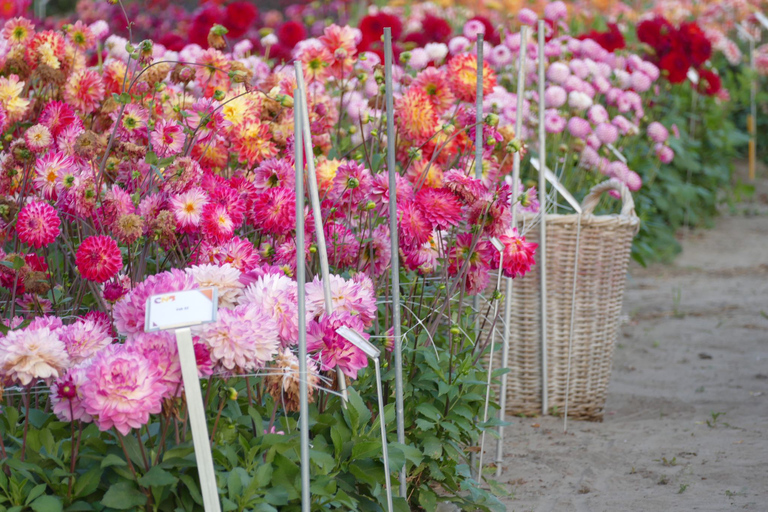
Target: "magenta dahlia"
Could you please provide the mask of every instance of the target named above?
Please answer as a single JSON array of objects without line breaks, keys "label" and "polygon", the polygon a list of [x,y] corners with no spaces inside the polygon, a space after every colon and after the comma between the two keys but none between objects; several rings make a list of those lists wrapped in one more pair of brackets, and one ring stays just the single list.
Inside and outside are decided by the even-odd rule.
[{"label": "magenta dahlia", "polygon": [[76,253],[76,261],[77,267],[83,277],[89,280],[101,283],[105,282],[116,275],[123,266],[122,257],[120,250],[115,240],[107,236],[92,236],[85,239],[81,244]]},{"label": "magenta dahlia", "polygon": [[47,246],[53,242],[60,232],[60,220],[56,212],[56,209],[46,202],[38,201],[34,201],[24,206],[19,213],[16,227],[19,238],[19,240],[35,248],[39,248]]}]

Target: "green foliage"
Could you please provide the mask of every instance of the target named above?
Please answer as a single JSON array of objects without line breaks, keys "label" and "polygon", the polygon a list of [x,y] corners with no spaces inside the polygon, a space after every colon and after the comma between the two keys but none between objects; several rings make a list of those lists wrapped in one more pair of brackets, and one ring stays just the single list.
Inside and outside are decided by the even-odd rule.
[{"label": "green foliage", "polygon": [[[62,422],[41,408],[31,408],[27,419],[22,398],[11,398],[0,419],[0,432],[9,458],[0,461],[0,512],[13,511],[56,512],[132,510],[179,511],[203,510],[191,437],[184,424],[183,404],[177,400],[166,405],[179,408],[176,414],[155,415],[147,426],[120,437],[113,431],[101,432],[94,424]],[[466,510],[493,512],[506,510],[498,499],[472,479],[466,447],[476,445],[483,428],[494,428],[501,423],[494,419],[480,426],[485,397],[485,373],[478,359],[486,341],[453,336],[447,328],[438,330],[431,340],[424,330],[407,334],[403,342],[406,443],[398,443],[395,431],[394,372],[387,354],[382,364],[386,403],[383,414],[388,434],[389,461],[397,511],[433,510],[439,501],[449,501]],[[260,379],[233,378],[205,380],[214,461],[223,511],[299,511],[301,491],[298,414],[282,412],[282,402],[275,403]],[[346,409],[337,397],[319,392],[310,408],[312,510],[343,510],[384,511],[386,504],[378,406],[374,371],[368,367],[349,388],[349,401]],[[408,478],[408,500],[397,497],[399,471],[404,467]],[[494,482],[486,482],[498,493],[504,490]],[[230,397],[228,387],[237,389],[237,400]],[[461,325],[464,332],[472,332],[471,326]],[[278,432],[265,434],[273,425]],[[73,446],[78,451],[73,463]],[[426,294],[436,293],[427,286]]]}]

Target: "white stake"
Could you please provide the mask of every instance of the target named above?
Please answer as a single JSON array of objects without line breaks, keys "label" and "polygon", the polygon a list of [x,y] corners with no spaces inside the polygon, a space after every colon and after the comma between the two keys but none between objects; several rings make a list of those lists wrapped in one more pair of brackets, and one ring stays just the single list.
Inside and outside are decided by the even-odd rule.
[{"label": "white stake", "polygon": [[[494,302],[494,315],[491,327],[491,339],[489,359],[487,372],[486,393],[484,408],[483,423],[485,424],[488,420],[488,413],[490,398],[492,371],[493,373],[493,363],[495,348],[495,336],[496,328],[495,324],[498,313],[498,309],[499,299]],[[500,268],[497,277],[495,291],[498,292],[500,288],[503,264],[504,248],[503,244],[494,236],[491,240],[493,245],[500,255]],[[478,483],[482,478],[485,438],[487,429],[484,427],[481,438],[478,473]]]},{"label": "white stake", "polygon": [[[515,137],[521,141],[523,102],[526,74],[528,27],[522,26],[520,33],[521,40],[518,67],[517,98],[517,107],[515,123]],[[513,278],[506,278],[505,302],[502,359],[502,368],[508,369],[511,328],[511,313],[513,286]],[[517,228],[517,201],[520,178],[520,150],[513,154],[512,203],[512,227]],[[498,430],[499,439],[496,452],[496,477],[500,476],[502,471],[503,455],[504,427],[499,425]],[[508,376],[505,372],[501,377],[500,404],[499,418],[503,423],[505,420],[507,387],[508,383]]]},{"label": "white stake", "polygon": [[[308,184],[314,220],[323,286],[325,311],[330,315],[333,311],[332,297],[330,285],[328,255],[323,228],[323,221],[314,162],[307,99],[307,93],[304,81],[302,61],[295,61],[295,67],[297,86],[301,98],[300,105],[300,112],[302,119],[303,142],[307,158]],[[339,389],[343,398],[343,403],[345,407],[348,399],[345,376],[338,366],[336,370]]]},{"label": "white stake", "polygon": [[547,200],[546,189],[546,177],[542,169],[546,169],[546,149],[545,108],[544,100],[545,92],[545,23],[542,19],[538,21],[538,42],[539,76],[538,90],[539,96],[539,155],[541,166],[539,174],[539,195],[541,219],[540,224],[539,259],[538,263],[540,275],[541,299],[540,307],[541,325],[541,359],[542,381],[542,414],[546,415],[548,411],[548,379],[547,356],[547,293],[546,270],[546,204]]},{"label": "white stake", "polygon": [[[405,444],[404,425],[404,390],[402,368],[402,349],[401,310],[399,272],[399,238],[397,220],[397,190],[396,181],[397,173],[395,159],[395,140],[393,94],[392,51],[391,28],[384,28],[385,70],[385,83],[387,126],[387,163],[389,194],[389,211],[391,254],[391,279],[392,313],[394,344],[394,358],[397,435],[399,443]],[[406,469],[404,465],[400,473],[400,496],[405,498],[407,494]]]},{"label": "white stake", "polygon": [[309,427],[309,417],[307,367],[306,317],[305,296],[305,244],[304,221],[304,185],[303,154],[301,124],[301,95],[296,88],[294,94],[294,140],[295,162],[296,212],[296,246],[297,262],[298,314],[299,336],[298,342],[299,350],[300,396],[300,443],[302,512],[311,512],[310,486]]}]

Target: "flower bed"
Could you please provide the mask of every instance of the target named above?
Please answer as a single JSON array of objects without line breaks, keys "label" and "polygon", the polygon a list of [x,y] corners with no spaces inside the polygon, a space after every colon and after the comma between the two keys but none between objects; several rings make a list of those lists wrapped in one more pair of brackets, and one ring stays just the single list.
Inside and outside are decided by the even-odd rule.
[{"label": "flower bed", "polygon": [[[695,52],[633,46],[630,51],[618,26],[579,35],[570,32],[564,3],[547,4],[546,83],[543,99],[536,94],[538,50],[532,37],[523,60],[527,71],[522,112],[517,112],[518,27],[535,23],[537,15],[526,8],[501,32],[498,20],[422,5],[369,13],[355,26],[312,21],[323,11],[314,6],[288,8],[285,19],[242,2],[205,5],[193,14],[147,12],[121,37],[103,20],[130,20],[131,6],[83,2],[71,24],[13,18],[4,23],[0,79],[0,124],[4,132],[0,177],[0,300],[4,303],[0,363],[4,400],[0,429],[0,510],[200,509],[201,503],[175,340],[169,333],[143,333],[146,299],[155,294],[217,286],[220,318],[192,333],[224,510],[296,509],[300,498],[298,434],[298,332],[306,329],[309,350],[313,493],[315,506],[341,510],[377,510],[385,501],[378,420],[387,422],[392,475],[405,468],[407,493],[395,506],[430,509],[445,499],[474,510],[503,510],[494,481],[470,472],[468,449],[499,420],[477,423],[485,404],[484,368],[479,363],[499,322],[488,315],[501,294],[493,293],[472,316],[472,299],[492,287],[492,273],[521,277],[533,266],[537,247],[511,226],[512,206],[535,213],[540,209],[529,158],[535,153],[539,109],[544,107],[548,165],[577,196],[607,177],[617,178],[638,194],[638,211],[648,221],[636,251],[639,259],[654,257],[671,232],[658,226],[710,216],[728,170],[708,163],[712,132],[726,129],[709,107],[724,101],[708,63],[707,39],[692,24],[678,28],[657,19],[638,26],[639,41],[663,43],[655,34],[674,30]],[[394,443],[391,272],[382,32],[387,26],[393,33],[398,255],[401,261],[405,443]],[[313,152],[321,200],[322,229],[332,274],[323,283],[313,210],[306,208],[305,248],[297,247],[293,109],[296,79],[290,59],[303,64]],[[340,326],[353,328],[383,350],[385,411],[377,411],[375,379],[364,353],[336,332]],[[306,326],[298,323],[297,250],[305,250],[308,273]],[[699,93],[676,83],[684,58],[699,69]],[[508,179],[516,152],[523,158],[524,185],[513,194]],[[706,123],[691,127],[686,116],[694,100]],[[336,393],[341,376],[350,387],[347,408]],[[482,113],[476,112],[478,67],[483,83]],[[161,28],[160,41],[140,40],[138,33]],[[333,311],[325,311],[323,286],[331,289]],[[476,43],[482,34],[484,62],[479,66]],[[455,30],[446,20],[450,13],[463,24]],[[474,148],[478,129],[484,146]],[[523,131],[513,130],[519,114]]]}]

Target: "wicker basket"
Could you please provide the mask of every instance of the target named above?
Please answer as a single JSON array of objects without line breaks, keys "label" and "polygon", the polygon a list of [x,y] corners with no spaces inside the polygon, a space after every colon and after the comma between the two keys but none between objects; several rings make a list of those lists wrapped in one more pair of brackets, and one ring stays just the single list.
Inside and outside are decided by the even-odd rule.
[{"label": "wicker basket", "polygon": [[[578,214],[547,215],[547,372],[549,413],[555,408],[562,414],[566,404],[566,388],[568,396],[568,417],[601,422],[624,292],[632,240],[639,227],[639,220],[634,211],[634,203],[627,187],[617,180],[609,180],[594,187],[584,200],[580,224]],[[533,415],[542,413],[542,383],[540,327],[540,285],[539,268],[537,264],[525,277],[513,280],[511,331],[508,365],[506,409],[509,414]],[[596,216],[592,214],[602,193],[612,190],[620,193],[623,204],[620,214]],[[539,231],[535,226],[525,235],[528,240],[538,243]],[[535,220],[534,216],[524,216],[520,223],[530,225]],[[573,337],[570,341],[572,305],[574,314]],[[568,376],[569,340],[571,344],[570,380]],[[494,367],[499,367],[501,357],[495,357]],[[574,269],[577,273],[574,302]]]}]

